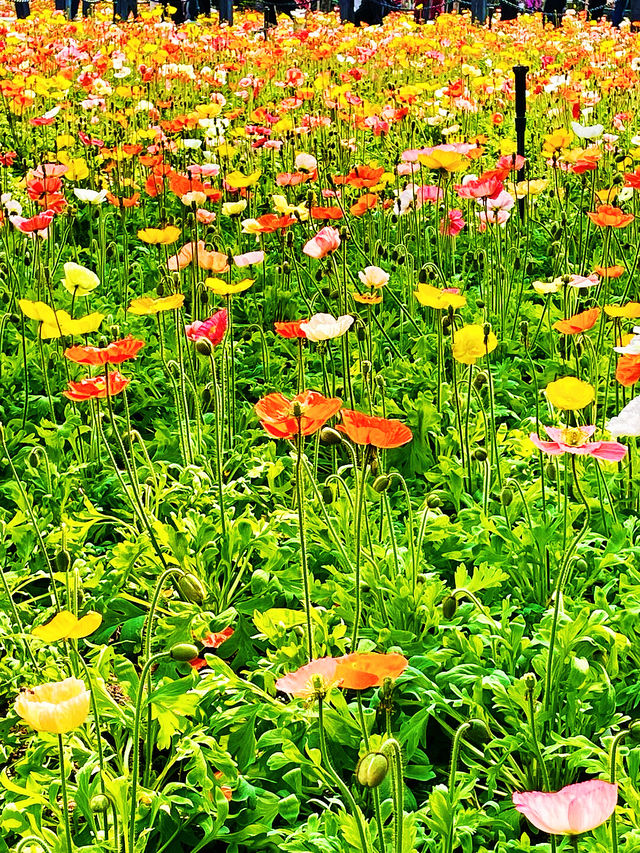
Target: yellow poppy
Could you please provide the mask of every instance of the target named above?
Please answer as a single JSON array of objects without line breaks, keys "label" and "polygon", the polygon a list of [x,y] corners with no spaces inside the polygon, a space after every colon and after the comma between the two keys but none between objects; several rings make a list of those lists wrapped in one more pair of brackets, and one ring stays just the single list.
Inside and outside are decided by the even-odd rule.
[{"label": "yellow poppy", "polygon": [[595,390],[592,385],[575,377],[564,377],[548,384],[545,390],[546,397],[554,407],[565,410],[576,410],[583,409],[593,401],[595,397]]},{"label": "yellow poppy", "polygon": [[235,202],[226,202],[222,204],[221,211],[223,215],[231,216],[240,214],[246,209],[247,205],[247,201],[243,199]]},{"label": "yellow poppy", "polygon": [[234,171],[228,174],[224,177],[225,183],[233,189],[241,189],[250,187],[256,184],[260,177],[262,171],[258,170],[247,176],[238,171]]},{"label": "yellow poppy", "polygon": [[468,165],[469,161],[467,157],[459,152],[439,149],[435,148],[430,154],[420,154],[418,157],[419,162],[429,168],[449,172],[459,171],[463,169]]},{"label": "yellow poppy", "polygon": [[167,226],[161,229],[157,228],[147,228],[139,230],[137,233],[139,239],[148,244],[157,245],[157,244],[168,245],[177,241],[181,233],[181,229],[174,226]]},{"label": "yellow poppy", "polygon": [[353,292],[353,298],[356,303],[371,305],[382,303],[383,297],[374,293],[361,293]]},{"label": "yellow poppy", "polygon": [[99,613],[91,611],[79,619],[72,613],[68,611],[60,611],[47,623],[32,629],[32,635],[48,643],[56,642],[62,639],[79,639],[87,636],[95,631],[102,622],[102,617]]},{"label": "yellow poppy", "polygon": [[421,305],[439,310],[446,309],[450,307],[456,309],[465,305],[467,300],[462,294],[445,291],[421,282],[418,285],[418,290],[414,292],[415,297]]},{"label": "yellow poppy", "polygon": [[15,703],[15,711],[26,723],[36,730],[59,734],[73,730],[84,723],[89,713],[90,694],[82,680],[71,677],[60,682],[48,683],[26,690],[20,693]]},{"label": "yellow poppy", "polygon": [[470,365],[475,364],[478,359],[495,350],[498,344],[495,334],[490,331],[486,336],[484,326],[479,324],[473,324],[462,327],[454,333],[452,353],[457,362]]},{"label": "yellow poppy", "polygon": [[18,303],[25,316],[40,322],[40,338],[45,339],[56,339],[62,336],[69,336],[86,334],[97,331],[105,315],[96,312],[77,319],[72,319],[68,312],[62,310],[54,311],[50,306],[43,302],[33,302],[22,298]]},{"label": "yellow poppy", "polygon": [[568,131],[562,130],[558,130],[544,137],[545,138],[542,150],[543,156],[549,158],[563,149],[568,147],[572,140],[572,136]]},{"label": "yellow poppy", "polygon": [[217,295],[226,296],[237,294],[249,289],[254,283],[255,279],[244,279],[236,283],[232,283],[216,278],[207,278],[204,283],[207,288]]},{"label": "yellow poppy", "polygon": [[609,317],[618,318],[636,319],[640,317],[640,303],[636,302],[629,302],[622,306],[618,305],[608,305],[604,306],[604,311]]},{"label": "yellow poppy", "polygon": [[73,295],[85,296],[96,288],[100,283],[98,276],[93,272],[85,267],[72,262],[68,262],[64,264],[64,276],[62,283],[66,290]]},{"label": "yellow poppy", "polygon": [[184,295],[180,293],[161,298],[145,297],[140,297],[133,300],[129,306],[128,311],[133,314],[138,315],[152,315],[169,310],[181,308],[184,302]]}]

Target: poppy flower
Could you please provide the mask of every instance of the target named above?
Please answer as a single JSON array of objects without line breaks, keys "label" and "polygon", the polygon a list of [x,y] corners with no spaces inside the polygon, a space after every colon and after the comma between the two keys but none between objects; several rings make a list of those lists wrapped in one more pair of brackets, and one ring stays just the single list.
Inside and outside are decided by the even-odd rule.
[{"label": "poppy flower", "polygon": [[412,434],[410,429],[399,421],[367,415],[358,411],[343,409],[341,413],[342,423],[337,425],[336,429],[347,434],[351,441],[357,444],[373,446],[386,449],[398,447],[407,443],[412,439]]},{"label": "poppy flower", "polygon": [[448,211],[445,217],[440,221],[439,228],[441,234],[452,237],[457,237],[458,235],[466,225],[462,211],[456,208]]},{"label": "poppy flower", "polygon": [[247,201],[244,199],[236,201],[223,203],[221,209],[221,213],[226,216],[231,216],[238,215],[243,212],[247,206]]},{"label": "poppy flower", "polygon": [[362,216],[368,211],[373,209],[376,205],[378,201],[378,195],[374,194],[365,194],[359,198],[357,202],[350,207],[350,213],[354,216]]},{"label": "poppy flower", "polygon": [[102,622],[102,617],[99,613],[91,611],[79,619],[72,613],[68,611],[59,611],[48,623],[32,628],[31,634],[46,643],[51,643],[66,639],[78,639],[86,637],[95,631]]},{"label": "poppy flower", "polygon": [[[216,649],[222,645],[228,639],[233,635],[234,629],[229,626],[219,632],[210,632],[205,635],[199,643],[205,649]],[[199,670],[206,666],[206,659],[197,657],[190,660],[189,663],[192,668]]]},{"label": "poppy flower", "polygon": [[304,324],[308,322],[308,320],[302,320],[283,322],[278,322],[274,323],[275,332],[284,338],[290,339],[295,338],[306,338],[306,332],[300,327]]},{"label": "poppy flower", "polygon": [[395,679],[407,668],[408,662],[404,656],[395,653],[387,654],[357,652],[336,658],[337,665],[336,674],[342,688],[358,690],[381,686],[386,678]]},{"label": "poppy flower", "polygon": [[189,340],[196,341],[205,338],[214,346],[220,343],[224,337],[227,327],[228,318],[226,309],[221,309],[212,315],[205,321],[196,321],[184,327],[186,336]]},{"label": "poppy flower", "polygon": [[338,230],[327,225],[319,231],[315,236],[305,243],[302,250],[304,254],[316,259],[324,258],[328,253],[337,249],[340,245],[340,235]]},{"label": "poppy flower", "polygon": [[19,216],[11,216],[10,221],[15,227],[23,233],[32,234],[30,233],[45,231],[54,219],[55,213],[53,210],[46,210],[30,218],[26,218]]},{"label": "poppy flower", "polygon": [[374,292],[361,293],[353,292],[353,298],[356,303],[371,305],[380,304],[383,300],[382,295],[379,295]]},{"label": "poppy flower", "polygon": [[594,272],[603,277],[612,278],[618,278],[622,276],[626,271],[624,266],[618,265],[614,265],[609,267],[595,266],[594,268]]},{"label": "poppy flower", "polygon": [[571,335],[581,333],[593,328],[600,315],[600,309],[596,307],[577,314],[567,319],[557,321],[553,324],[553,328],[562,334],[567,335]]},{"label": "poppy flower", "polygon": [[341,208],[336,206],[320,207],[322,206],[312,206],[310,209],[310,214],[312,218],[320,220],[338,220],[343,218],[343,213]]},{"label": "poppy flower", "polygon": [[104,347],[82,346],[74,346],[66,349],[64,355],[70,360],[76,363],[92,365],[113,364],[120,364],[129,359],[136,357],[141,348],[145,345],[144,341],[128,336],[124,339],[113,342]]},{"label": "poppy flower", "polygon": [[607,423],[606,428],[611,434],[615,438],[622,435],[629,436],[640,436],[640,396],[636,396],[620,411],[619,415],[614,417]]},{"label": "poppy flower", "polygon": [[618,361],[616,368],[616,380],[625,387],[629,387],[635,384],[640,378],[640,355],[623,355]]},{"label": "poppy flower", "polygon": [[562,428],[544,427],[551,441],[543,440],[535,433],[530,433],[530,439],[536,447],[545,453],[554,456],[566,453],[577,455],[587,455],[606,461],[620,461],[627,454],[627,448],[618,442],[598,441],[593,442],[589,440],[596,430],[596,426],[586,426],[582,427],[568,427]]},{"label": "poppy flower", "polygon": [[466,297],[459,293],[457,288],[440,289],[419,281],[418,286],[418,290],[413,292],[416,298],[421,305],[438,310],[442,310],[451,307],[455,309],[462,307],[466,304]]},{"label": "poppy flower", "polygon": [[348,184],[356,188],[367,188],[372,187],[379,183],[380,179],[384,173],[384,167],[374,167],[366,165],[363,165],[354,167],[347,176],[334,176],[334,183],[337,185],[344,184]]},{"label": "poppy flower", "polygon": [[557,792],[514,792],[511,798],[517,810],[528,818],[531,823],[543,832],[558,835],[579,835],[600,826],[612,815],[616,807],[618,792],[617,785],[598,780],[589,781],[566,786]]},{"label": "poppy flower", "polygon": [[57,734],[63,734],[82,725],[88,716],[90,701],[90,694],[82,680],[71,677],[60,682],[46,683],[26,690],[20,693],[15,703],[15,711],[23,720],[35,730]]},{"label": "poppy flower", "polygon": [[549,402],[556,408],[567,410],[579,410],[584,408],[594,400],[595,396],[595,390],[592,385],[576,378],[567,376],[546,385],[545,394]]},{"label": "poppy flower", "polygon": [[309,340],[316,343],[321,341],[334,339],[345,334],[354,322],[354,318],[350,315],[343,315],[337,318],[330,314],[318,313],[303,323],[301,328]]},{"label": "poppy flower", "polygon": [[318,431],[328,419],[336,414],[343,403],[339,398],[326,398],[317,392],[307,390],[289,400],[280,393],[269,394],[255,404],[254,409],[265,431],[274,438],[291,439],[298,435],[310,435]]},{"label": "poppy flower", "polygon": [[268,214],[261,216],[254,220],[257,225],[256,231],[266,234],[273,233],[279,230],[283,230],[296,223],[297,219],[285,213],[284,215]]},{"label": "poppy flower", "polygon": [[262,263],[265,257],[265,253],[262,251],[254,251],[233,256],[233,261],[237,267],[241,268]]},{"label": "poppy flower", "polygon": [[634,219],[634,214],[626,214],[620,209],[611,205],[604,204],[599,205],[596,212],[586,212],[593,223],[601,227],[623,228],[630,224]]},{"label": "poppy flower", "polygon": [[[104,375],[94,377],[86,377],[79,381],[69,381],[67,390],[62,393],[69,399],[75,401],[83,401],[91,399],[103,399],[107,397],[107,384]],[[109,396],[113,396],[123,391],[129,383],[130,380],[122,375],[119,371],[113,371],[108,374],[108,390]]]},{"label": "poppy flower", "polygon": [[73,295],[86,296],[101,284],[98,276],[93,272],[85,267],[73,262],[68,262],[64,264],[64,275],[62,283],[66,290]]},{"label": "poppy flower", "polygon": [[177,241],[181,233],[181,229],[174,226],[167,226],[164,228],[145,228],[138,231],[137,235],[140,240],[148,244],[157,245],[168,245]]},{"label": "poppy flower", "polygon": [[147,297],[140,297],[133,300],[128,307],[129,312],[136,315],[154,315],[169,310],[174,310],[182,307],[184,300],[184,294],[179,293],[164,297],[159,298]]},{"label": "poppy flower", "polygon": [[480,199],[495,198],[503,189],[503,182],[496,177],[486,178],[482,177],[463,181],[461,185],[455,185],[454,190],[460,198],[469,199]]},{"label": "poppy flower", "polygon": [[336,659],[330,657],[313,660],[295,671],[280,678],[275,682],[276,690],[301,698],[309,698],[319,693],[325,694],[338,680],[336,676],[337,663]]},{"label": "poppy flower", "polygon": [[495,350],[498,344],[498,340],[492,330],[485,334],[485,326],[478,324],[471,324],[458,329],[454,334],[452,352],[454,359],[461,363],[469,365],[475,364],[478,359],[485,356]]},{"label": "poppy flower", "polygon": [[605,305],[603,310],[607,316],[614,318],[636,319],[640,317],[640,303],[636,302],[629,302],[624,305]]},{"label": "poppy flower", "polygon": [[237,190],[240,189],[245,189],[256,184],[262,172],[258,170],[247,176],[244,175],[238,171],[235,171],[227,174],[224,179],[224,183],[231,189]]},{"label": "poppy flower", "polygon": [[467,157],[463,154],[454,150],[450,150],[439,148],[433,148],[427,153],[421,153],[418,157],[419,162],[428,168],[448,173],[459,171],[467,167],[469,161]]},{"label": "poppy flower", "polygon": [[87,334],[95,331],[96,332],[105,316],[97,312],[74,320],[64,309],[56,311],[44,302],[21,299],[18,303],[25,316],[40,322],[40,339],[57,339],[62,336]]}]

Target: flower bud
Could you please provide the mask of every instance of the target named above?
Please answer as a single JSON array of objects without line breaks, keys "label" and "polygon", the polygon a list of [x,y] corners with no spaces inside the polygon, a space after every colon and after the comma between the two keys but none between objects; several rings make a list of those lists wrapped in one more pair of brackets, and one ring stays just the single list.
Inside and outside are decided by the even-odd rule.
[{"label": "flower bud", "polygon": [[175,661],[186,662],[192,660],[198,656],[198,650],[195,645],[188,643],[180,643],[173,646],[170,651],[170,655]]},{"label": "flower bud", "polygon": [[200,355],[204,357],[210,357],[212,354],[212,349],[211,342],[205,338],[202,338],[197,341],[195,346],[196,352]]},{"label": "flower bud", "polygon": [[268,587],[270,579],[269,573],[262,569],[257,569],[252,573],[250,585],[252,594],[258,594],[264,592]]},{"label": "flower bud", "polygon": [[529,671],[524,677],[524,682],[525,686],[528,691],[532,691],[535,689],[537,682],[537,678],[535,674]]},{"label": "flower bud", "polygon": [[331,504],[334,499],[334,494],[333,490],[330,485],[325,485],[322,490],[322,496],[323,502],[327,505]]},{"label": "flower bud", "polygon": [[90,807],[92,812],[97,813],[103,813],[107,811],[109,807],[109,800],[106,796],[102,794],[98,794],[91,798],[90,803]]},{"label": "flower bud", "polygon": [[71,564],[71,557],[69,553],[66,549],[62,549],[56,554],[55,559],[55,563],[57,571],[64,572],[68,570]]},{"label": "flower bud", "polygon": [[442,604],[442,613],[445,619],[451,619],[454,617],[457,610],[457,601],[454,596],[448,595],[444,600]]},{"label": "flower bud", "polygon": [[437,493],[431,493],[427,498],[427,506],[432,509],[439,508],[442,504],[440,497]]},{"label": "flower bud", "polygon": [[371,372],[372,366],[371,362],[367,360],[363,360],[361,364],[361,369],[363,377],[366,378],[369,374]]},{"label": "flower bud", "polygon": [[513,495],[512,490],[505,486],[502,490],[500,497],[502,503],[504,507],[508,507],[512,503],[513,499]]},{"label": "flower bud", "polygon": [[387,491],[390,484],[390,480],[388,476],[383,474],[376,478],[372,485],[372,487],[377,493],[381,494]]},{"label": "flower bud", "polygon": [[198,604],[202,603],[206,597],[206,591],[203,585],[197,576],[193,572],[179,577],[177,584],[180,591],[187,601]]},{"label": "flower bud", "polygon": [[210,387],[205,387],[202,392],[201,399],[204,407],[208,407],[212,399],[212,393]]},{"label": "flower bud", "polygon": [[487,452],[482,448],[477,448],[472,454],[475,461],[481,462],[485,462],[487,458]]},{"label": "flower bud", "polygon": [[28,463],[32,468],[36,469],[39,467],[40,459],[40,448],[34,448],[29,454],[28,459]]},{"label": "flower bud", "polygon": [[341,433],[330,427],[324,427],[320,432],[320,440],[323,444],[330,445],[337,445],[341,443],[343,439]]},{"label": "flower bud", "polygon": [[635,742],[640,742],[640,721],[635,721],[630,725],[629,730],[629,734]]},{"label": "flower bud", "polygon": [[389,763],[387,757],[381,752],[373,752],[364,756],[359,762],[356,769],[356,777],[359,784],[365,787],[372,788],[378,787],[382,783],[386,777],[389,769]]}]

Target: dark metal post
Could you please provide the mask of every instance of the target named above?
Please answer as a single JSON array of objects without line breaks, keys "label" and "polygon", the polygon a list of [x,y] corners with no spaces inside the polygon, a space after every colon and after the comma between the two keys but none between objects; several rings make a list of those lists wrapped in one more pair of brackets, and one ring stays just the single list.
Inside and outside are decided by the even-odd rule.
[{"label": "dark metal post", "polygon": [[[525,157],[526,117],[526,82],[528,66],[519,65],[513,67],[513,71],[515,80],[515,123],[517,146],[517,154]],[[524,220],[525,212],[525,197],[518,201],[519,212],[521,220]],[[525,177],[525,171],[524,167],[517,172],[517,181],[523,181]]]},{"label": "dark metal post", "polygon": [[233,0],[219,0],[219,10],[220,22],[225,22],[232,26],[233,22]]}]

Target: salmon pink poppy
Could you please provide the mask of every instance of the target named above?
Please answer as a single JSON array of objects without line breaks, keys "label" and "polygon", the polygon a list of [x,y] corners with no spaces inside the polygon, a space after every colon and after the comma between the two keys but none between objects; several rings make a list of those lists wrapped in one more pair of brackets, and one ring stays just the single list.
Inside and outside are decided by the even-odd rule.
[{"label": "salmon pink poppy", "polygon": [[370,445],[385,449],[398,447],[407,443],[412,439],[411,429],[398,421],[372,416],[353,410],[343,409],[341,412],[342,424],[337,425],[336,429],[347,434],[354,443],[364,445]]},{"label": "salmon pink poppy", "polygon": [[336,674],[342,688],[358,690],[381,686],[386,678],[395,679],[408,667],[408,660],[402,655],[393,653],[389,654],[356,652],[336,659],[337,665]]},{"label": "salmon pink poppy", "polygon": [[126,360],[136,357],[141,348],[145,345],[144,341],[128,336],[124,339],[113,342],[104,347],[80,346],[68,347],[63,354],[70,360],[80,364],[101,365],[106,363],[113,364],[120,364]]},{"label": "salmon pink poppy", "polygon": [[26,218],[19,216],[11,216],[10,221],[15,227],[23,233],[31,233],[45,231],[54,219],[55,211],[48,209],[30,218]]},{"label": "salmon pink poppy", "polygon": [[330,417],[336,414],[342,405],[342,401],[337,398],[326,398],[317,392],[307,390],[297,395],[290,400],[278,393],[269,394],[256,403],[254,407],[262,426],[269,435],[276,438],[292,439],[298,435],[309,435],[314,433],[322,427]]},{"label": "salmon pink poppy", "polygon": [[227,327],[227,309],[221,309],[212,315],[205,321],[195,321],[185,327],[185,334],[188,339],[196,342],[201,339],[206,339],[214,346],[220,343],[224,337]]},{"label": "salmon pink poppy", "polygon": [[308,698],[316,694],[319,688],[324,693],[332,686],[337,683],[336,671],[337,667],[337,660],[330,657],[313,660],[295,671],[278,679],[275,686],[278,691],[302,698]]},{"label": "salmon pink poppy", "polygon": [[616,806],[618,792],[617,785],[598,780],[589,781],[566,786],[557,792],[515,792],[512,796],[513,803],[518,811],[527,817],[532,824],[542,831],[556,835],[579,835],[600,826],[613,814]]},{"label": "salmon pink poppy", "polygon": [[551,441],[540,439],[536,433],[530,433],[530,439],[534,445],[547,454],[554,456],[566,453],[583,456],[587,455],[605,461],[619,461],[626,456],[627,448],[623,445],[614,441],[588,441],[596,430],[596,426],[586,426],[582,427],[568,427],[562,428],[544,427]]},{"label": "salmon pink poppy", "polygon": [[577,334],[591,329],[596,323],[600,315],[600,308],[596,307],[577,314],[567,319],[558,321],[553,324],[553,328],[562,334],[569,335]]},{"label": "salmon pink poppy", "polygon": [[340,245],[340,235],[338,229],[327,226],[319,231],[313,238],[306,242],[302,249],[303,253],[313,258],[318,259],[324,258],[328,253],[337,249]]},{"label": "salmon pink poppy", "polygon": [[[69,381],[67,390],[63,393],[68,399],[79,402],[91,399],[103,399],[107,397],[107,383],[105,375],[94,377],[86,377],[79,381]],[[123,391],[129,383],[130,380],[122,375],[119,371],[114,371],[108,374],[108,395],[113,396]]]}]

